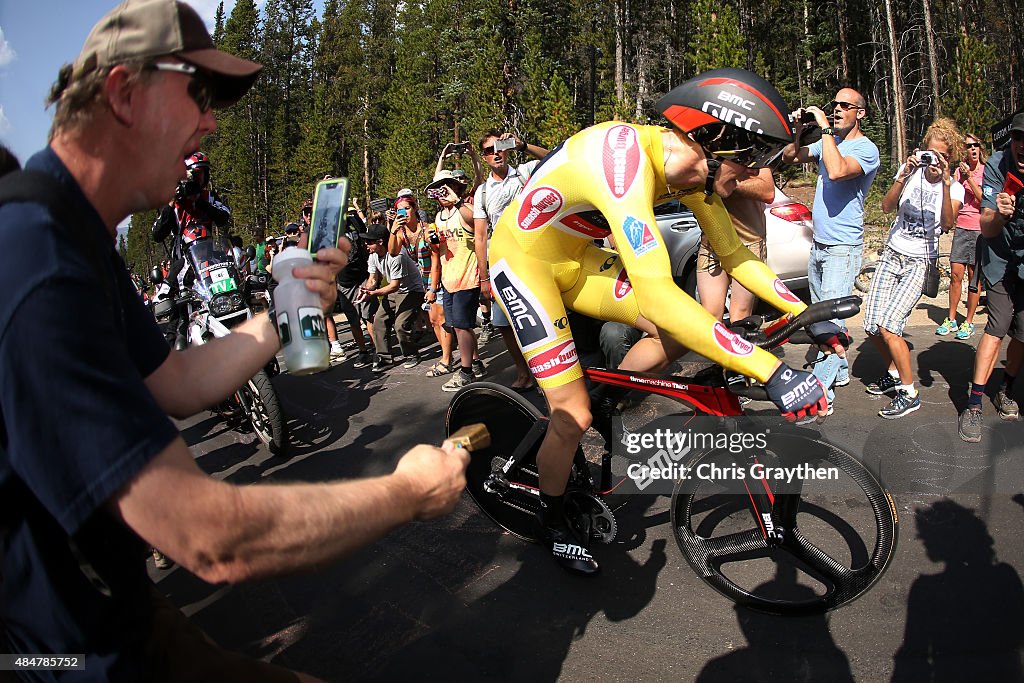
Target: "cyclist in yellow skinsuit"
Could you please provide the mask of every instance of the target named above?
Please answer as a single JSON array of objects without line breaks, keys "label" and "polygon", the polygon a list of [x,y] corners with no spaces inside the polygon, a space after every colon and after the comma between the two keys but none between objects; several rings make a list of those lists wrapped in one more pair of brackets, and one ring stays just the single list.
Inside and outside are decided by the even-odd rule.
[{"label": "cyclist in yellow skinsuit", "polygon": [[[507,313],[522,350],[549,403],[551,422],[537,456],[545,518],[555,559],[572,572],[595,574],[598,564],[565,524],[561,502],[575,449],[592,420],[590,404],[566,315],[567,308],[593,317],[634,326],[650,335],[633,346],[619,368],[637,371],[661,370],[688,347],[725,367],[764,382],[770,395],[788,419],[807,418],[828,411],[822,386],[810,373],[792,370],[770,354],[728,330],[674,284],[668,254],[656,224],[653,207],[663,197],[676,195],[693,211],[725,269],[755,295],[783,311],[796,315],[806,307],[765,264],[743,247],[720,199],[773,160],[792,139],[786,104],[771,85],[751,73],[736,69],[721,69],[701,75],[672,90],[657,106],[673,124],[673,129],[612,122],[598,124],[571,137],[547,156],[495,227],[490,250],[490,285],[481,277],[483,296],[492,291]],[[604,395],[594,415],[605,420],[602,431],[608,439],[614,395]],[[593,239],[613,235],[618,252],[595,247]]]}]

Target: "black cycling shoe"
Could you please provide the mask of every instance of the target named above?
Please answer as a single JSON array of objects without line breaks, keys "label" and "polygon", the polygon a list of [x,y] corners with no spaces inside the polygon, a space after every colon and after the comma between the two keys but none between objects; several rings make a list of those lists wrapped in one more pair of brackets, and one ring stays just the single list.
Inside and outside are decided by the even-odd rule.
[{"label": "black cycling shoe", "polygon": [[589,551],[585,546],[569,528],[565,527],[549,528],[545,529],[551,542],[552,556],[559,565],[568,572],[583,576],[594,576],[600,572],[600,567]]}]

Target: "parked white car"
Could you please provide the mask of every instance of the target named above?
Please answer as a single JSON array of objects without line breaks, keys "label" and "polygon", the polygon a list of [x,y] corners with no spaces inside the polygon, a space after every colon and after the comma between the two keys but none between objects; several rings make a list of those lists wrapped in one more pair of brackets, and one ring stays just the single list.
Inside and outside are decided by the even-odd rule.
[{"label": "parked white car", "polygon": [[[807,289],[807,268],[812,239],[811,212],[805,205],[790,198],[777,187],[774,202],[765,206],[768,265],[791,290]],[[701,232],[700,227],[690,210],[677,200],[670,200],[655,207],[658,226],[666,243],[671,259],[673,276],[677,284],[693,297],[696,290],[696,262]]]}]

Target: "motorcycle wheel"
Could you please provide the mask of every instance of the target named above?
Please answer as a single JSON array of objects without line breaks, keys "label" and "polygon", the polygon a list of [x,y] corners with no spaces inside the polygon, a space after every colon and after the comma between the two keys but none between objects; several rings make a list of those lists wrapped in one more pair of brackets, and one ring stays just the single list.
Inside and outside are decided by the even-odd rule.
[{"label": "motorcycle wheel", "polygon": [[236,394],[250,423],[258,437],[267,447],[274,456],[283,454],[288,442],[286,423],[276,392],[267,373],[259,370]]}]

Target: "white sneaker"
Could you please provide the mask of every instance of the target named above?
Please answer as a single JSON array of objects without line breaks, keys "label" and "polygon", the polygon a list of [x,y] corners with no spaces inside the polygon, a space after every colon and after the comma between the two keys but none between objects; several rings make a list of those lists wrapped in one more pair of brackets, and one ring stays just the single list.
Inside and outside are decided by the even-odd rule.
[{"label": "white sneaker", "polygon": [[345,358],[345,353],[343,347],[340,342],[335,341],[331,343],[330,356],[332,360],[338,360],[343,361]]}]

